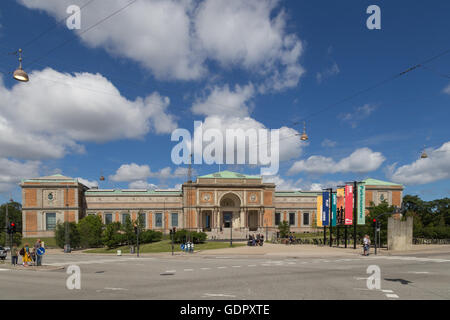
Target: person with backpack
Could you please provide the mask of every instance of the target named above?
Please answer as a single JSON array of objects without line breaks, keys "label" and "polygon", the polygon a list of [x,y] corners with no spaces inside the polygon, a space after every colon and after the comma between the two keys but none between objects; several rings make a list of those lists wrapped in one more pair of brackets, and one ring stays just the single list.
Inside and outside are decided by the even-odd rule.
[{"label": "person with backpack", "polygon": [[22,257],[22,265],[24,266],[28,266],[31,261],[30,250],[29,251],[29,246],[28,244],[24,244],[26,245],[20,250],[20,254]]}]

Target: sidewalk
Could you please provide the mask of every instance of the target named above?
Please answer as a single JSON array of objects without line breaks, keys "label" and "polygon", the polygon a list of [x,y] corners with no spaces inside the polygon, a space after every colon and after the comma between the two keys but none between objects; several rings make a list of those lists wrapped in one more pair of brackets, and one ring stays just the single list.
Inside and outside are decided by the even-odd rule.
[{"label": "sidewalk", "polygon": [[[346,248],[342,247],[335,247],[311,245],[291,245],[266,243],[261,247],[248,247],[250,246],[232,248],[216,249],[199,252],[198,255],[263,255],[278,256],[301,257],[339,257],[344,255],[351,256],[360,256],[363,252],[362,246],[360,245],[354,250],[352,245]],[[414,245],[411,251],[389,251],[385,248],[376,250],[378,255],[410,255],[418,253],[450,253],[450,245]],[[369,253],[374,254],[374,250],[372,247]]]}]

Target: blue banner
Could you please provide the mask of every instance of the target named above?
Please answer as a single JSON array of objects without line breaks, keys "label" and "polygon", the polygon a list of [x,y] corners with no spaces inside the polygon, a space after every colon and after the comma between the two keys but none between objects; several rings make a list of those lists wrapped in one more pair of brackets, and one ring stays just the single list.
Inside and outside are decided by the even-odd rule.
[{"label": "blue banner", "polygon": [[328,226],[329,224],[329,219],[330,205],[330,201],[329,192],[323,192],[323,198],[322,217],[322,225],[324,226]]},{"label": "blue banner", "polygon": [[337,197],[336,193],[332,193],[332,226],[336,226],[337,208]]}]

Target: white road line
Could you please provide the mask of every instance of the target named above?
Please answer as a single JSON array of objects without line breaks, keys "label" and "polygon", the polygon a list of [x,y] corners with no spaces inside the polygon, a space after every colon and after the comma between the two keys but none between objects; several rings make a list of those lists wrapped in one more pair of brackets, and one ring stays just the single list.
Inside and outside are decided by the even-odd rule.
[{"label": "white road line", "polygon": [[128,289],[122,288],[110,288],[108,287],[103,289],[107,290],[120,291],[120,290],[127,291],[128,291]]},{"label": "white road line", "polygon": [[411,271],[407,273],[418,274],[428,274],[431,272],[423,271]]},{"label": "white road line", "polygon": [[288,262],[289,265],[295,265],[297,263],[293,262]]},{"label": "white road line", "polygon": [[396,294],[387,294],[385,295],[389,298],[398,298],[400,297]]},{"label": "white road line", "polygon": [[201,268],[201,270],[210,270],[212,268]]},{"label": "white road line", "polygon": [[205,293],[204,296],[213,297],[236,297],[235,295],[221,294],[215,294]]},{"label": "white road line", "polygon": [[184,269],[184,271],[193,271],[193,269]]},{"label": "white road line", "polygon": [[174,273],[177,271],[175,270],[168,270],[164,272],[168,273]]},{"label": "white road line", "polygon": [[240,268],[242,266],[231,266],[234,268]]},{"label": "white road line", "polygon": [[248,265],[248,267],[256,267],[256,265]]},{"label": "white road line", "polygon": [[393,291],[391,290],[382,290],[383,293],[393,293]]},{"label": "white road line", "polygon": [[11,269],[0,269],[0,271],[6,271]]},{"label": "white road line", "polygon": [[224,269],[228,267],[225,266],[221,266],[216,268],[220,269]]}]

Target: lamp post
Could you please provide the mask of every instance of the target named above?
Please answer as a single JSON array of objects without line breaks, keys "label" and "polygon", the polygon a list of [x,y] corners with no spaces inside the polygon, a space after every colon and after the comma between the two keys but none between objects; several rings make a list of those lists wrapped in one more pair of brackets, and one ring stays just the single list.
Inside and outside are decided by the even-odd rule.
[{"label": "lamp post", "polygon": [[68,201],[69,193],[69,186],[67,183],[66,188],[66,203],[65,222],[65,253],[70,253],[71,251],[70,245],[69,228],[69,199]]}]

